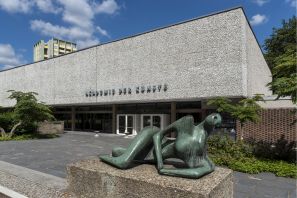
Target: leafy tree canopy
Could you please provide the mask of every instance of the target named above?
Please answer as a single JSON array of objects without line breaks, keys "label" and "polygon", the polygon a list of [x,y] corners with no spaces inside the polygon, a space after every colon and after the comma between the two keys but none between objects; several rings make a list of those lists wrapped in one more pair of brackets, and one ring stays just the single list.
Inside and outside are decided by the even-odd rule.
[{"label": "leafy tree canopy", "polygon": [[39,102],[36,97],[38,94],[34,92],[29,92],[25,93],[20,91],[9,90],[8,92],[11,92],[10,99],[16,99],[16,104],[11,111],[0,113],[0,128],[2,136],[7,136],[5,130],[11,130],[8,136],[12,137],[16,129],[20,126],[26,127],[31,126],[35,126],[37,122],[55,119],[50,108],[43,103]]},{"label": "leafy tree canopy", "polygon": [[273,91],[273,93],[277,95],[277,99],[281,97],[291,96],[292,102],[296,104],[297,100],[296,89],[297,91],[297,78],[296,69],[297,65],[296,58],[296,48],[295,50],[289,49],[284,54],[280,56],[275,58],[276,60],[276,66],[272,69],[273,78],[272,82],[268,83],[268,87]]},{"label": "leafy tree canopy", "polygon": [[237,103],[232,103],[231,100],[223,97],[218,97],[214,99],[209,100],[207,104],[208,105],[214,106],[216,107],[218,112],[225,112],[229,114],[235,119],[239,120],[242,126],[246,121],[258,122],[260,118],[259,115],[261,108],[257,101],[261,101],[263,100],[262,96],[256,94],[253,98],[249,98],[243,99]]},{"label": "leafy tree canopy", "polygon": [[296,57],[297,59],[296,46],[296,17],[294,16],[287,21],[283,21],[282,27],[278,29],[274,28],[271,37],[265,40],[264,48],[267,52],[266,51],[265,57],[269,65],[272,70],[272,82],[268,83],[268,87],[277,95],[277,99],[281,97],[291,96],[292,102],[296,104],[297,100],[296,92],[297,88],[297,77],[296,70],[297,64]]},{"label": "leafy tree canopy", "polygon": [[263,47],[266,52],[265,53],[265,58],[271,70],[277,65],[278,58],[277,57],[284,55],[287,51],[291,51],[292,50],[296,52],[296,16],[293,16],[292,18],[287,21],[283,20],[282,23],[282,27],[278,28],[273,28],[273,31],[270,37],[266,39]]}]

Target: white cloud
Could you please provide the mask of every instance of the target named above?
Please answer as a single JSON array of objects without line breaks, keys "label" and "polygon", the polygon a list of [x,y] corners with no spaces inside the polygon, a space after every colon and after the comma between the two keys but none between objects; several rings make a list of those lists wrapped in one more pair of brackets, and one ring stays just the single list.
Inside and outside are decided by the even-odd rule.
[{"label": "white cloud", "polygon": [[74,4],[73,0],[58,0],[59,2],[63,7],[63,15],[62,17],[63,21],[64,21],[73,25],[79,26],[82,27],[88,27],[92,26],[92,20],[94,16],[94,13],[88,1],[86,0],[76,0]]},{"label": "white cloud", "polygon": [[29,13],[33,10],[35,6],[41,11],[45,13],[52,13],[56,14],[60,12],[61,10],[62,9],[56,6],[55,6],[52,0],[0,0],[0,8],[10,13]]},{"label": "white cloud", "polygon": [[289,3],[291,7],[295,7],[296,9],[297,5],[297,0],[286,0],[286,3]]},{"label": "white cloud", "polygon": [[3,65],[2,69],[6,69],[14,67],[23,63],[24,63],[24,60],[23,60],[21,55],[17,55],[15,52],[14,48],[9,44],[0,44],[0,65]]},{"label": "white cloud", "polygon": [[250,24],[254,26],[262,24],[267,22],[268,20],[268,19],[265,15],[257,14],[251,17],[253,18],[250,20]]},{"label": "white cloud", "polygon": [[67,25],[63,26],[54,24],[41,20],[36,19],[30,21],[31,27],[32,30],[40,33],[46,36],[70,40],[77,43],[79,47],[86,47],[87,44],[92,45],[99,43],[99,39],[95,36],[98,35],[109,37],[108,32],[93,22],[96,14],[106,14],[111,15],[117,13],[120,7],[115,0],[100,0],[102,1],[94,0],[0,0],[0,8],[8,12],[13,13],[19,12],[20,13],[31,13],[38,9],[39,10],[44,13],[61,14],[62,19]]},{"label": "white cloud", "polygon": [[16,12],[23,13],[28,13],[34,4],[33,1],[29,0],[0,0],[0,8],[10,13],[18,13]]},{"label": "white cloud", "polygon": [[120,9],[119,5],[117,4],[115,0],[104,0],[102,3],[95,5],[95,12],[98,13],[114,14],[115,13]]},{"label": "white cloud", "polygon": [[32,30],[40,32],[41,34],[46,36],[62,38],[67,39],[81,39],[88,38],[92,36],[92,32],[90,32],[79,27],[71,27],[67,28],[62,26],[56,25],[51,24],[51,23],[40,20],[32,20],[31,23],[31,28]]},{"label": "white cloud", "polygon": [[121,7],[113,0],[105,0],[100,3],[96,3],[90,0],[76,0],[75,3],[71,0],[57,0],[57,3],[61,6],[62,12],[62,20],[69,25],[67,26],[63,26],[57,25],[41,20],[31,20],[31,29],[35,31],[39,32],[43,35],[51,37],[55,37],[72,41],[78,43],[78,48],[82,48],[86,47],[100,43],[99,39],[96,36],[96,34],[104,36],[109,37],[108,32],[104,29],[94,24],[94,19],[96,14],[113,14],[117,12]]},{"label": "white cloud", "polygon": [[35,0],[35,2],[37,6],[42,12],[47,13],[52,13],[56,14],[62,11],[62,9],[54,5],[54,2],[53,4],[52,0]]},{"label": "white cloud", "polygon": [[254,0],[252,1],[258,5],[258,6],[262,6],[270,1],[271,0]]},{"label": "white cloud", "polygon": [[34,20],[32,21],[31,22],[31,29],[35,31],[39,32],[43,35],[51,37],[55,37],[72,41],[77,43],[78,47],[79,48],[83,48],[100,43],[98,39],[94,36],[94,29],[91,27],[88,29],[76,26],[66,27],[50,24],[52,23],[41,21],[43,20]]},{"label": "white cloud", "polygon": [[98,26],[97,25],[96,30],[102,35],[107,37],[111,37],[110,36],[107,31]]}]

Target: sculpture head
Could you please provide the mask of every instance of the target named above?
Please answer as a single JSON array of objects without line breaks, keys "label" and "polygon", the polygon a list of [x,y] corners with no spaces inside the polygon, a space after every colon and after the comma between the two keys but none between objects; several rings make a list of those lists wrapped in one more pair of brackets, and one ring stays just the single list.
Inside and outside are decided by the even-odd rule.
[{"label": "sculpture head", "polygon": [[207,124],[209,126],[215,127],[219,127],[221,125],[222,119],[221,115],[217,113],[213,113],[209,115],[208,115],[205,120],[205,124]]}]

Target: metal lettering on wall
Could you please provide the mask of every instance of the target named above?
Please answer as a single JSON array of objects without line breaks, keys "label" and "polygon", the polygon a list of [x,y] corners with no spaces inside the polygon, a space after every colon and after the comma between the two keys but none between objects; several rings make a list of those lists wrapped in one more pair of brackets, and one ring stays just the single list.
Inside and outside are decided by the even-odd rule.
[{"label": "metal lettering on wall", "polygon": [[168,89],[168,85],[166,84],[162,84],[164,85],[157,85],[139,86],[135,87],[134,89],[130,87],[121,88],[117,89],[110,89],[98,90],[94,90],[86,91],[85,96],[88,97],[96,97],[107,96],[122,95],[130,95],[134,93],[137,94],[152,93],[163,92],[161,91],[166,92]]}]

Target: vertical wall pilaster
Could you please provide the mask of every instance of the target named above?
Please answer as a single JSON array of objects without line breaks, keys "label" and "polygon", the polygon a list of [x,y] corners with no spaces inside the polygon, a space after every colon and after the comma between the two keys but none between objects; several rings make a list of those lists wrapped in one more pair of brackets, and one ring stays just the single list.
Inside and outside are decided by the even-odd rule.
[{"label": "vertical wall pilaster", "polygon": [[176,122],[176,102],[171,102],[171,120],[170,120],[172,124],[175,120]]},{"label": "vertical wall pilaster", "polygon": [[75,107],[71,107],[71,131],[74,131],[75,129]]},{"label": "vertical wall pilaster", "polygon": [[112,133],[116,134],[116,106],[114,103],[112,106]]}]

